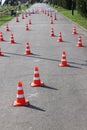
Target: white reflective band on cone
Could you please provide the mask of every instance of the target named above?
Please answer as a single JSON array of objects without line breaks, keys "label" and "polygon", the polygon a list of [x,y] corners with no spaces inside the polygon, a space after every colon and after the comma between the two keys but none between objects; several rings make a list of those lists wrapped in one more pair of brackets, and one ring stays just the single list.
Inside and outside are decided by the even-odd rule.
[{"label": "white reflective band on cone", "polygon": [[17,98],[23,98],[24,96],[24,94],[19,94],[21,95],[17,94]]},{"label": "white reflective band on cone", "polygon": [[17,87],[17,90],[23,90],[23,88],[21,87]]},{"label": "white reflective band on cone", "polygon": [[34,76],[33,80],[40,80],[40,78],[38,76],[37,78],[35,77]]},{"label": "white reflective band on cone", "polygon": [[38,71],[34,71],[34,74],[38,74]]}]

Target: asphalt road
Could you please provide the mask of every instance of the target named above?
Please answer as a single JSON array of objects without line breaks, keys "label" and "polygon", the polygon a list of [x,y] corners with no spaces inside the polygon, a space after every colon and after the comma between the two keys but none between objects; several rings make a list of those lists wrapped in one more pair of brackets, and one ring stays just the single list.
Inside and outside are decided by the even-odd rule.
[{"label": "asphalt road", "polygon": [[[0,30],[3,34],[5,41],[1,42],[0,43],[1,50],[5,56],[0,56],[0,129],[3,130],[87,130],[87,31],[80,27],[81,26],[76,25],[77,31],[77,35],[72,35],[73,26],[76,24],[74,23],[58,13],[56,14],[57,18],[54,22],[54,24],[50,24],[50,17],[41,12],[41,9],[51,10],[53,15],[55,11],[47,5],[43,4],[34,4],[30,10],[32,14],[32,9],[38,9],[38,12],[29,16],[24,19],[21,18],[21,14],[19,17],[19,22],[16,22],[16,17],[8,23],[10,29],[9,33],[5,31],[6,25],[0,26]],[[22,81],[23,85],[24,94],[25,98],[29,100],[30,104],[28,107],[14,107],[13,104],[16,98],[17,84],[20,79]],[[43,87],[31,87],[30,85],[33,80],[34,69],[35,65],[39,67],[40,80],[44,82],[45,86]],[[59,67],[59,63],[60,63],[63,49],[66,51],[66,55],[67,61],[70,66],[64,67]],[[24,55],[25,50],[26,42],[30,42],[30,49],[33,54],[28,56]],[[82,36],[82,43],[85,47],[78,47],[76,46],[79,34]],[[59,31],[62,33],[63,42],[58,44],[57,40]],[[14,35],[14,39],[17,43],[11,44],[9,42],[11,33],[15,34]],[[32,24],[28,26],[30,27],[28,31],[25,30],[26,22],[27,24],[31,17]],[[51,37],[49,36],[52,26],[54,29],[55,37]]]}]

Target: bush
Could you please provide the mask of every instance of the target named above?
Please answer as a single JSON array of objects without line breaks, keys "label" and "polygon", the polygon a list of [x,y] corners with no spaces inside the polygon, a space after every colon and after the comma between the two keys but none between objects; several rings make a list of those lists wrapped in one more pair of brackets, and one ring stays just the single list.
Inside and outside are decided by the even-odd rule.
[{"label": "bush", "polygon": [[87,0],[77,0],[76,5],[77,3],[77,11],[83,16],[87,17]]}]

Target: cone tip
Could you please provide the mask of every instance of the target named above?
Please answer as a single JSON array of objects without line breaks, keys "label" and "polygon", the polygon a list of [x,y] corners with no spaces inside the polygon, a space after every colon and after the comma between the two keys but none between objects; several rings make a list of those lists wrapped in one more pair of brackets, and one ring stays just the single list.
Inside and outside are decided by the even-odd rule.
[{"label": "cone tip", "polygon": [[22,81],[18,81],[18,86],[22,86]]}]

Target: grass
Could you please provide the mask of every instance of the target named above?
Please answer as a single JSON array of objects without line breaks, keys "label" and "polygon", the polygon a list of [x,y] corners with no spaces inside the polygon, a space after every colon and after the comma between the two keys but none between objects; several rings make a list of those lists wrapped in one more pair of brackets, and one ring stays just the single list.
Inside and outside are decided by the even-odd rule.
[{"label": "grass", "polygon": [[86,29],[87,29],[87,18],[83,17],[75,10],[74,11],[74,15],[72,15],[72,11],[70,10],[65,9],[61,7],[57,7],[59,8],[56,8],[56,10],[65,16],[78,24]]},{"label": "grass", "polygon": [[[0,14],[0,26],[14,18],[15,17],[10,15],[10,11],[9,11],[4,14]],[[12,6],[14,7],[7,5],[9,6],[0,6],[0,11],[7,9],[15,8],[16,7],[17,8],[17,6]],[[17,10],[19,15],[20,14],[21,14],[23,10],[26,10],[27,8],[24,4],[22,5],[20,11],[18,8]]]}]

